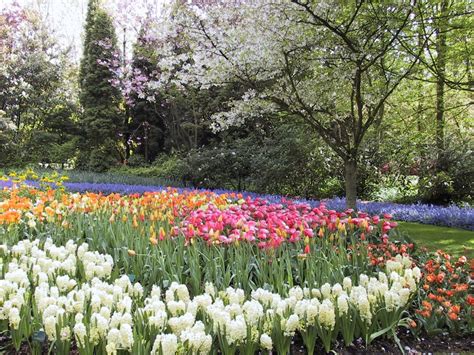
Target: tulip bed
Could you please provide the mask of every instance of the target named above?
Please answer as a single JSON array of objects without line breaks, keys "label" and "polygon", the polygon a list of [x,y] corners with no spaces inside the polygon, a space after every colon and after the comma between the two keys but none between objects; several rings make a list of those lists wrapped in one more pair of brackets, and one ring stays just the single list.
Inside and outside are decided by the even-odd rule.
[{"label": "tulip bed", "polygon": [[[394,220],[458,228],[474,231],[474,207],[460,207],[455,205],[445,206],[439,206],[427,204],[401,204],[389,202],[357,201],[357,208],[372,215],[392,214]],[[11,187],[17,181],[22,181],[26,179],[29,185],[39,187],[48,184],[52,186],[65,187],[70,191],[82,193],[89,192],[99,192],[105,194],[119,193],[124,195],[165,190],[168,188],[161,185],[138,185],[134,182],[144,183],[149,181],[134,178],[133,183],[103,183],[104,179],[111,178],[110,174],[89,174],[85,176],[89,182],[69,182],[67,176],[61,176],[55,172],[51,174],[41,176],[30,170],[20,173],[11,173],[10,176],[0,177],[0,188]],[[330,209],[341,211],[345,210],[345,198],[333,198],[320,201],[308,199],[292,198],[295,202],[308,204],[315,208],[322,202]],[[260,198],[273,203],[286,203],[287,198],[277,195],[265,195],[249,192],[242,192],[243,197]],[[233,191],[221,190],[213,190],[219,194],[231,194]],[[177,191],[182,192],[189,190],[188,188],[178,188]],[[121,182],[128,181],[122,177]]]},{"label": "tulip bed", "polygon": [[20,184],[0,191],[0,235],[2,239],[0,283],[0,327],[9,337],[3,346],[38,353],[49,351],[64,355],[72,349],[82,354],[175,354],[201,353],[246,354],[275,352],[286,355],[295,339],[303,344],[309,353],[332,350],[340,342],[348,346],[360,338],[367,345],[379,338],[391,339],[403,349],[397,334],[401,326],[409,329],[414,335],[447,331],[458,335],[473,332],[473,299],[470,287],[470,263],[464,256],[455,261],[442,252],[431,254],[418,251],[415,245],[395,240],[396,223],[387,215],[380,217],[352,211],[337,212],[321,205],[283,201],[276,203],[232,193],[217,194],[212,192],[167,190],[126,195],[67,192],[63,189],[42,189]]}]

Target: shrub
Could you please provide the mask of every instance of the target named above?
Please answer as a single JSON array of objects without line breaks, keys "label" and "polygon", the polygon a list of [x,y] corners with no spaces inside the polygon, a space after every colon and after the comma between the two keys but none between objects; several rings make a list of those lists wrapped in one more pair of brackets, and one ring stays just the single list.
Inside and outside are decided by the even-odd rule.
[{"label": "shrub", "polygon": [[104,172],[117,164],[117,160],[114,156],[110,149],[106,147],[102,147],[93,150],[90,154],[88,159],[87,166],[88,170],[96,172]]},{"label": "shrub", "polygon": [[147,164],[143,156],[141,155],[135,154],[131,156],[130,156],[128,160],[127,161],[127,165],[130,167],[143,167],[147,166]]},{"label": "shrub", "polygon": [[438,159],[432,158],[432,161],[427,161],[423,167],[422,176],[420,180],[420,195],[425,202],[436,203],[448,203],[454,201],[464,201],[471,202],[474,196],[474,181],[471,176],[474,176],[474,157],[471,150],[467,149],[459,142],[453,141],[446,148]]}]

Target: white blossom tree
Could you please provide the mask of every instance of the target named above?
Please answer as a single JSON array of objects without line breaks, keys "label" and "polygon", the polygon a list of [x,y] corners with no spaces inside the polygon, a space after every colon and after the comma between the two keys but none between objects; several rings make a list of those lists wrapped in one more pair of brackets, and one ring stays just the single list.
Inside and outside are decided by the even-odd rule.
[{"label": "white blossom tree", "polygon": [[[180,83],[199,82],[203,87],[237,82],[248,89],[240,100],[228,102],[228,110],[213,116],[213,125],[216,130],[225,129],[232,125],[241,125],[250,117],[274,112],[276,116],[283,115],[310,125],[319,136],[334,150],[344,163],[344,170],[347,207],[355,208],[357,193],[357,166],[362,163],[361,153],[367,131],[382,120],[386,101],[417,63],[420,52],[414,53],[406,48],[412,47],[419,9],[414,2],[380,2],[359,0],[354,2],[296,0],[281,2],[258,0],[234,5],[215,5],[204,10],[185,6],[183,11],[172,20],[185,31],[192,49],[192,57],[181,69],[179,79]],[[168,58],[166,64],[172,66],[173,58]]]}]

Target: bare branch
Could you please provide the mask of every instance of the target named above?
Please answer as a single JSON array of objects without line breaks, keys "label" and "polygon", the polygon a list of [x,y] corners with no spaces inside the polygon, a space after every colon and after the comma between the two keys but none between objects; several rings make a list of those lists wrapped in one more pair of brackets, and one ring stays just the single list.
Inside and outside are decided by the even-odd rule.
[{"label": "bare branch", "polygon": [[291,0],[291,2],[304,8],[305,11],[317,22],[312,24],[315,25],[320,24],[328,29],[343,40],[353,53],[359,53],[357,46],[351,41],[346,32],[342,31],[333,24],[330,23],[329,20],[323,18],[315,13],[311,8],[308,3],[303,3],[298,0]]}]

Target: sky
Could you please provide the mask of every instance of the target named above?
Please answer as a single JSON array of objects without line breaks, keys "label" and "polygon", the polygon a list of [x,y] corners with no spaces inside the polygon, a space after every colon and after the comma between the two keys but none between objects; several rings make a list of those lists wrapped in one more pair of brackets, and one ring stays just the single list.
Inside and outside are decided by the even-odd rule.
[{"label": "sky", "polygon": [[[74,59],[79,61],[82,49],[82,37],[83,27],[87,11],[87,6],[88,0],[0,0],[0,9],[7,8],[15,2],[22,6],[26,6],[40,12],[43,18],[53,31],[60,44],[64,46],[71,46],[72,49],[71,54]],[[128,21],[127,16],[138,16],[143,14],[147,6],[152,6],[156,11],[160,11],[162,5],[170,0],[103,0],[104,6],[114,9],[120,15],[122,21]],[[133,31],[128,31],[128,40],[130,43],[133,38]],[[118,28],[117,35],[121,39],[123,35]]]}]

